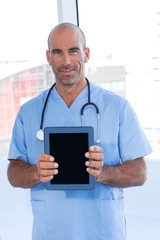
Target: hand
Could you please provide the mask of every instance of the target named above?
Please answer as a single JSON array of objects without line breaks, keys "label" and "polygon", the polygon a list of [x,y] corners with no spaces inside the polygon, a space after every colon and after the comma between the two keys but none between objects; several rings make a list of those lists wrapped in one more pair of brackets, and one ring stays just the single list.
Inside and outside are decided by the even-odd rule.
[{"label": "hand", "polygon": [[54,157],[50,156],[51,155],[42,154],[39,156],[39,160],[37,164],[36,163],[37,167],[37,172],[41,183],[42,182],[47,182],[51,180],[52,178],[53,180],[54,175],[58,174],[58,163],[56,163]]},{"label": "hand", "polygon": [[89,152],[88,151],[85,155],[85,157],[92,159],[93,160],[87,161],[85,162],[87,163],[85,163],[87,167],[87,172],[97,178],[100,174],[103,166],[103,152],[102,148],[101,148],[97,146],[91,146]]}]

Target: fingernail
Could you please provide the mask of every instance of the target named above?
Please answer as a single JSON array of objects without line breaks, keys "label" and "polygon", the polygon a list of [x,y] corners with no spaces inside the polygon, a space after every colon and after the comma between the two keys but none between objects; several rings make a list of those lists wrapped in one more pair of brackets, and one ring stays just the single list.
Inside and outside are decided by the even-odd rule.
[{"label": "fingernail", "polygon": [[89,166],[89,161],[86,161],[86,166]]},{"label": "fingernail", "polygon": [[85,153],[85,157],[89,158],[87,157],[89,157],[89,153],[87,153],[89,152]]},{"label": "fingernail", "polygon": [[90,149],[90,151],[94,151],[94,146],[91,146]]}]

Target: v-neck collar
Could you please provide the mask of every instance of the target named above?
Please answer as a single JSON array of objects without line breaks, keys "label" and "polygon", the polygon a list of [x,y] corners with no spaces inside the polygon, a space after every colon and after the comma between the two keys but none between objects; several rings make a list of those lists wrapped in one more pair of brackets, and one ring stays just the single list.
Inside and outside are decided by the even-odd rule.
[{"label": "v-neck collar", "polygon": [[87,102],[89,100],[87,98],[88,94],[88,90],[87,85],[82,91],[76,98],[70,107],[69,108],[63,99],[58,92],[56,88],[53,89],[53,94],[51,94],[54,101],[55,99],[57,103],[59,102],[61,104],[65,106],[67,106],[65,107],[71,111],[76,109],[74,108],[78,106],[76,106],[77,104],[77,102],[79,102],[83,100],[85,97]]},{"label": "v-neck collar", "polygon": [[56,88],[53,89],[51,95],[51,101],[53,101],[54,108],[56,108],[58,112],[60,112],[64,119],[64,120],[66,123],[67,124],[71,123],[74,117],[77,116],[77,111],[78,113],[78,117],[80,117],[80,112],[81,106],[88,101],[88,90],[87,85],[82,91],[76,98],[70,107],[67,106],[67,105],[56,89]]}]

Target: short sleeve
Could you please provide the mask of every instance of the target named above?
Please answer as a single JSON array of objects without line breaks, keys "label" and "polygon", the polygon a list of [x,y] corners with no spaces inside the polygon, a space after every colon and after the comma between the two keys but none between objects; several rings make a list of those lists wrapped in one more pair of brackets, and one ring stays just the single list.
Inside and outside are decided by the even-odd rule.
[{"label": "short sleeve", "polygon": [[144,133],[144,131],[140,124],[135,112],[128,102],[127,100],[126,103],[120,114],[119,124],[120,122],[119,131],[119,148],[122,161],[123,162],[128,161],[126,160],[131,160],[147,155],[152,152],[152,150],[148,141]]},{"label": "short sleeve", "polygon": [[8,158],[9,160],[14,159],[18,159],[27,162],[27,151],[25,141],[24,133],[24,129],[22,115],[22,110],[20,110],[16,118],[13,129],[12,133],[12,137],[9,150]]}]

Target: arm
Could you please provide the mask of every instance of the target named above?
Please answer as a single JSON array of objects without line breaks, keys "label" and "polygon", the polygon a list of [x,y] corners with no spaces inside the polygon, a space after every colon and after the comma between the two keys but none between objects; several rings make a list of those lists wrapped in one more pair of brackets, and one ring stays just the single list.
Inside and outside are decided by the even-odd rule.
[{"label": "arm", "polygon": [[37,173],[37,166],[35,165],[32,166],[20,160],[11,160],[8,167],[8,178],[11,185],[15,187],[28,188],[30,188],[34,186],[40,182],[39,179],[39,177]]},{"label": "arm", "polygon": [[146,169],[146,165],[145,161],[143,157],[137,158],[137,159],[125,162],[125,163],[114,166],[109,166],[103,165],[102,160],[103,162],[103,155],[102,150],[98,149],[100,148],[95,147],[94,151],[91,151],[87,153],[87,157],[94,159],[93,161],[88,161],[87,160],[86,165],[90,167],[93,167],[95,169],[89,168],[87,168],[87,171],[94,176],[95,176],[97,182],[104,183],[102,184],[107,184],[114,187],[125,187],[138,186],[143,185],[146,180],[146,174],[147,176]]},{"label": "arm", "polygon": [[138,186],[143,185],[146,180],[146,165],[143,157],[137,159],[125,162],[125,163],[115,166],[103,166],[103,167],[98,177],[96,178],[97,182],[99,182],[110,185],[116,187],[125,187]]},{"label": "arm", "polygon": [[58,165],[55,161],[54,163],[54,158],[50,156],[45,154],[41,154],[39,157],[39,162],[35,165],[30,165],[20,160],[11,160],[8,167],[8,178],[11,185],[15,187],[27,188],[31,188],[38,184],[42,182],[46,182],[52,179],[54,175],[58,173],[57,167],[58,169]]}]

